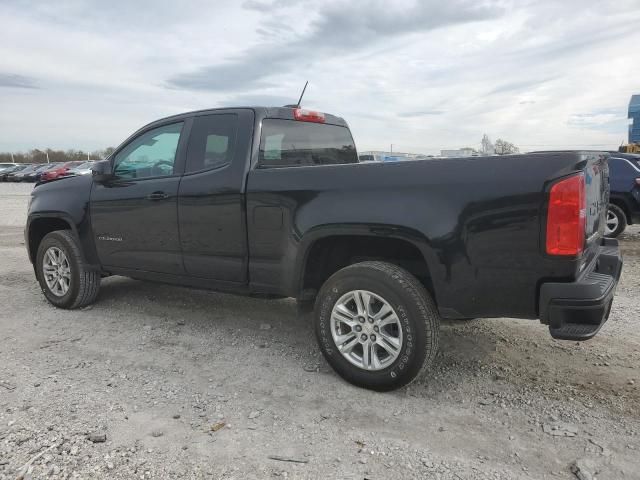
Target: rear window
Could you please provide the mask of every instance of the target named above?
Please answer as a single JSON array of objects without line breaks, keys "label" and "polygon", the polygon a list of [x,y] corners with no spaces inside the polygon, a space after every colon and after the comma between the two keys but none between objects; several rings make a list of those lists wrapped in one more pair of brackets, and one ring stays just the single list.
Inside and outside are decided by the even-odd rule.
[{"label": "rear window", "polygon": [[350,131],[345,127],[334,125],[313,123],[279,119],[265,119],[262,123],[262,135],[260,143],[259,165],[263,167],[308,166],[315,165],[330,165],[354,163],[358,163],[357,153]]}]

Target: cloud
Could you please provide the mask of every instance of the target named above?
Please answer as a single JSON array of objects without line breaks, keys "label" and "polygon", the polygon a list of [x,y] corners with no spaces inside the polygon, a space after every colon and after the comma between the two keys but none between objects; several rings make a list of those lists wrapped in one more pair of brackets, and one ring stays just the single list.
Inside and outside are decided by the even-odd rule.
[{"label": "cloud", "polygon": [[[390,3],[379,0],[370,0],[364,2],[342,3],[329,3],[320,8],[309,24],[306,32],[295,33],[292,39],[282,42],[261,44],[250,48],[240,55],[217,64],[202,67],[191,72],[179,74],[169,80],[169,86],[191,89],[218,90],[232,90],[271,86],[269,77],[307,67],[323,59],[339,55],[352,54],[390,39],[418,32],[427,32],[445,26],[483,20],[501,15],[503,9],[493,4],[483,5],[470,0],[420,2],[409,4]],[[245,8],[261,11],[277,4],[253,0],[244,3]],[[288,23],[278,20],[271,28],[290,28]],[[269,30],[261,29],[263,34]]]},{"label": "cloud", "polygon": [[539,86],[551,81],[557,77],[549,77],[547,78],[535,79],[531,79],[521,80],[513,82],[505,83],[497,87],[492,89],[488,94],[490,95],[502,93],[514,92],[534,89]]},{"label": "cloud", "polygon": [[6,74],[0,73],[0,88],[5,87],[12,88],[16,88],[35,89],[39,88],[36,84],[34,79],[25,76],[14,74]]},{"label": "cloud", "polygon": [[408,118],[412,118],[425,116],[436,115],[441,115],[445,113],[443,110],[429,109],[430,110],[425,110],[409,112],[404,112],[398,113],[398,117]]},{"label": "cloud", "polygon": [[627,123],[627,116],[625,112],[618,108],[607,108],[605,109],[598,109],[594,111],[586,113],[577,113],[571,114],[567,120],[567,125],[573,128],[584,129],[598,130],[610,132],[618,131],[622,132],[624,127]]},{"label": "cloud", "polygon": [[292,92],[291,96],[289,97],[282,95],[258,94],[244,94],[235,96],[228,98],[226,102],[230,105],[247,106],[273,106],[280,107],[289,104],[295,104],[299,96],[299,92]]},{"label": "cloud", "polygon": [[397,150],[428,154],[481,142],[482,134],[505,138],[523,147],[579,148],[587,144],[613,148],[627,136],[626,113],[631,93],[639,94],[636,45],[640,45],[638,0],[567,1],[545,0],[396,0],[245,0],[189,0],[184,2],[71,0],[63,2],[40,2],[33,0],[0,0],[0,59],[0,126],[0,151],[50,147],[96,149],[119,143],[140,126],[167,115],[203,108],[261,104],[279,106],[296,102],[305,80],[310,80],[303,105],[342,116],[349,122],[360,150],[380,150],[392,143]]}]

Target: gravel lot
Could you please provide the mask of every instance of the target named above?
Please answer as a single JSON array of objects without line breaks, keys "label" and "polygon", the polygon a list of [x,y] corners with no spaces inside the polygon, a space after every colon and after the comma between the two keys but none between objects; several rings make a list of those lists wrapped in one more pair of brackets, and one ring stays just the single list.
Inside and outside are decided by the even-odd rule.
[{"label": "gravel lot", "polygon": [[[505,319],[442,323],[441,353],[428,376],[400,391],[382,394],[350,387],[329,369],[316,347],[309,318],[298,315],[293,300],[267,301],[145,283],[118,277],[105,279],[97,303],[81,311],[61,311],[49,305],[39,291],[25,250],[22,232],[30,185],[2,183],[0,191],[0,479],[16,479],[23,465],[39,454],[26,478],[338,478],[531,479],[557,478],[640,479],[640,303],[636,300],[640,282],[640,230],[631,227],[621,240],[626,263],[610,321],[595,339],[583,343],[554,341],[537,321]],[[577,460],[582,478],[570,471]]]}]

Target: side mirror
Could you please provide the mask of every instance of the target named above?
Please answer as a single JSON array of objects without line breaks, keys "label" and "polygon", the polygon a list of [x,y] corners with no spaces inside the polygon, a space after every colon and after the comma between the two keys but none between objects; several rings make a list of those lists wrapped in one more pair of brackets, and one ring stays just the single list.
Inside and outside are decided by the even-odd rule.
[{"label": "side mirror", "polygon": [[111,162],[108,160],[102,160],[104,161],[99,161],[94,164],[91,169],[92,173],[92,177],[94,181],[99,182],[104,182],[113,178],[114,176],[112,172]]}]

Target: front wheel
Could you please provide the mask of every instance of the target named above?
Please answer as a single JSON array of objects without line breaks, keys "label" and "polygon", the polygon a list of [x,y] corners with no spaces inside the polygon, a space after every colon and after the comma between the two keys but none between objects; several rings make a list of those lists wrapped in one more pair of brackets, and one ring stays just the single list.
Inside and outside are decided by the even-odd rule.
[{"label": "front wheel", "polygon": [[609,204],[607,212],[606,222],[605,227],[605,236],[611,238],[615,238],[619,236],[626,228],[627,224],[626,220],[626,216],[623,210],[618,206],[614,204]]},{"label": "front wheel", "polygon": [[75,236],[68,230],[61,230],[49,233],[42,240],[38,248],[35,267],[37,277],[44,295],[49,302],[57,307],[71,309],[82,307],[92,303],[97,296],[100,285],[100,272],[89,270],[83,261],[79,243]]},{"label": "front wheel", "polygon": [[389,263],[377,261],[367,261],[343,268],[328,279],[321,289],[316,301],[315,329],[322,353],[337,373],[347,381],[358,386],[379,391],[389,391],[408,384],[426,369],[437,353],[439,334],[439,315],[432,299],[421,283],[412,275],[402,268]]}]

